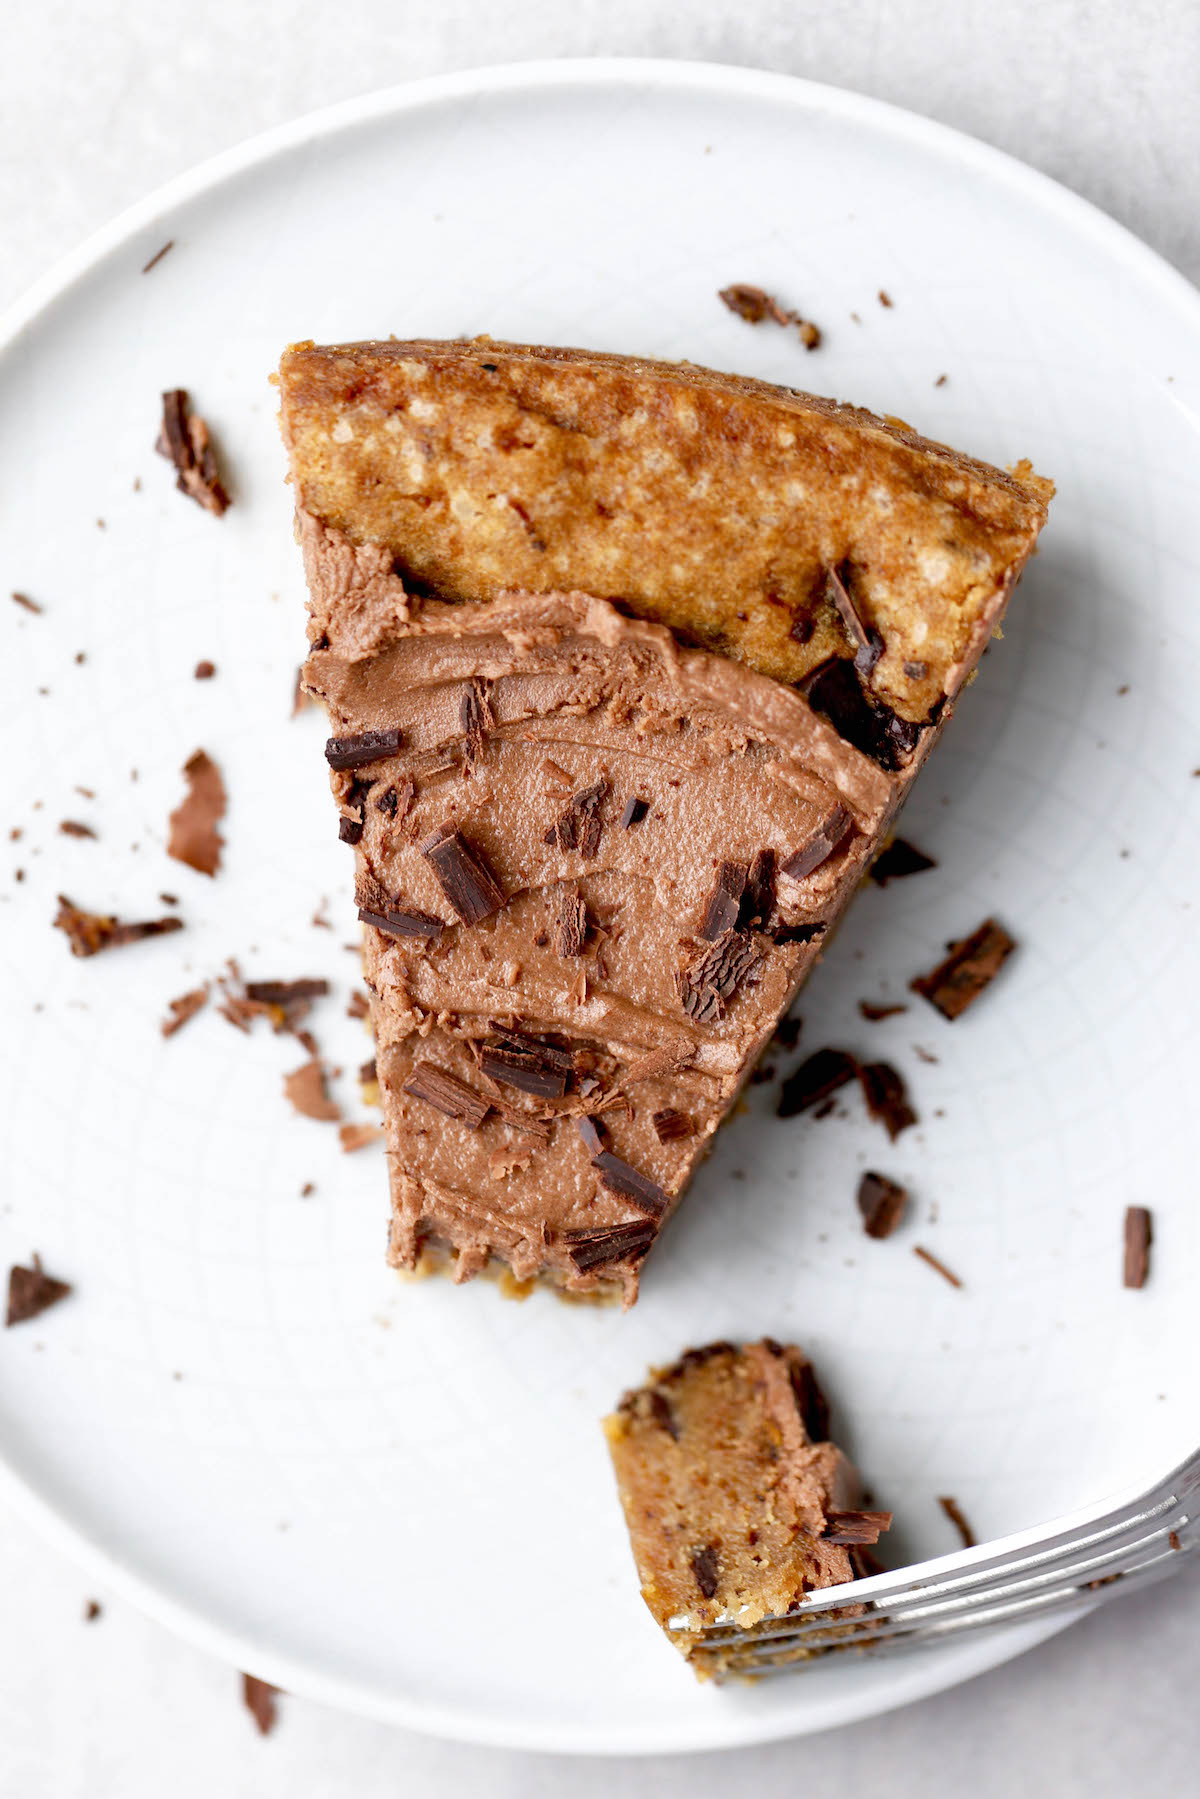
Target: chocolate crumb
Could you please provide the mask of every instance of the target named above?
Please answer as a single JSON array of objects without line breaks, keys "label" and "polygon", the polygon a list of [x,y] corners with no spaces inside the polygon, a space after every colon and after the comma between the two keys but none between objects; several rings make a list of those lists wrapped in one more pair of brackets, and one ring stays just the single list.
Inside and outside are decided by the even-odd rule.
[{"label": "chocolate crumb", "polygon": [[593,1157],[592,1164],[600,1175],[602,1184],[610,1190],[628,1199],[648,1216],[660,1219],[670,1203],[668,1194],[653,1181],[610,1152],[605,1151]]},{"label": "chocolate crumb", "polygon": [[472,846],[453,825],[447,824],[420,844],[420,852],[430,863],[446,898],[463,924],[474,924],[496,912],[505,904],[505,895],[481,852]]},{"label": "chocolate crumb", "polygon": [[281,1690],[270,1683],[248,1674],[242,1673],[243,1702],[250,1712],[261,1735],[265,1736],[270,1733],[277,1720],[276,1696]]},{"label": "chocolate crumb", "polygon": [[85,1601],[83,1613],[83,1622],[90,1623],[97,1621],[102,1615],[102,1608],[99,1602],[90,1598]]},{"label": "chocolate crumb", "polygon": [[306,1181],[302,1186],[300,1190],[300,1198],[306,1198],[311,1197],[316,1191],[316,1184],[312,1181]]},{"label": "chocolate crumb", "polygon": [[97,832],[85,823],[70,819],[65,819],[60,822],[58,827],[60,834],[80,839],[97,839]]},{"label": "chocolate crumb", "polygon": [[471,1130],[479,1129],[491,1108],[490,1103],[452,1073],[428,1061],[419,1062],[403,1085],[403,1090],[411,1096],[428,1104],[449,1117],[458,1120]]},{"label": "chocolate crumb", "polygon": [[618,1261],[643,1259],[654,1241],[657,1231],[656,1225],[649,1220],[629,1223],[598,1231],[567,1231],[563,1238],[570,1258],[579,1274]]},{"label": "chocolate crumb", "polygon": [[894,302],[886,291],[881,289],[878,294],[878,299],[881,306],[889,309],[893,307]]},{"label": "chocolate crumb", "polygon": [[436,941],[445,927],[443,921],[418,909],[388,906],[384,912],[359,906],[357,915],[359,920],[384,934],[398,938],[417,939],[430,943]]},{"label": "chocolate crumb", "polygon": [[587,909],[575,883],[565,883],[559,892],[555,910],[555,949],[559,957],[566,959],[574,958],[583,954],[587,936]]},{"label": "chocolate crumb", "polygon": [[339,1137],[341,1149],[345,1153],[353,1153],[383,1139],[384,1133],[381,1127],[372,1123],[345,1123],[339,1126]]},{"label": "chocolate crumb", "polygon": [[921,1246],[914,1246],[913,1253],[933,1269],[955,1288],[962,1288],[963,1281],[930,1252]]},{"label": "chocolate crumb", "polygon": [[6,1328],[34,1319],[68,1296],[72,1290],[71,1285],[46,1274],[39,1255],[34,1254],[31,1268],[15,1264],[10,1268],[5,1322]]},{"label": "chocolate crumb", "polygon": [[1168,1534],[1168,1541],[1170,1548],[1174,1551],[1180,1551],[1183,1547],[1177,1530],[1171,1530]]},{"label": "chocolate crumb", "polygon": [[796,1116],[823,1101],[854,1079],[858,1072],[858,1061],[847,1052],[834,1048],[823,1048],[810,1055],[782,1084],[776,1115],[785,1118]]},{"label": "chocolate crumb", "polygon": [[798,1015],[789,1015],[782,1018],[776,1028],[773,1041],[786,1050],[795,1049],[803,1025],[802,1017]]},{"label": "chocolate crumb", "polygon": [[176,488],[218,517],[230,506],[230,497],[220,479],[207,425],[203,418],[190,412],[187,390],[175,389],[162,393],[163,417],[155,449],[173,463],[177,473]]},{"label": "chocolate crumb", "polygon": [[941,373],[936,379],[934,383],[935,388],[939,388],[943,386],[947,383],[948,377],[945,373]]},{"label": "chocolate crumb", "polygon": [[1149,1271],[1149,1255],[1152,1239],[1152,1215],[1148,1208],[1137,1206],[1131,1206],[1126,1209],[1124,1219],[1124,1246],[1123,1285],[1131,1290],[1144,1287]]},{"label": "chocolate crumb", "polygon": [[165,257],[174,246],[175,240],[171,239],[161,246],[142,267],[141,274],[147,274]]},{"label": "chocolate crumb", "polygon": [[209,877],[215,876],[219,866],[223,841],[216,828],[218,821],[224,816],[227,804],[225,788],[219,769],[205,751],[197,750],[187,760],[182,771],[189,787],[186,797],[170,815],[167,854]]},{"label": "chocolate crumb", "polygon": [[706,1545],[692,1554],[690,1560],[691,1568],[699,1590],[706,1600],[711,1599],[715,1596],[719,1583],[719,1562],[716,1548],[711,1545]]},{"label": "chocolate crumb", "polygon": [[369,1003],[364,993],[356,989],[351,995],[346,1010],[347,1016],[354,1019],[365,1019],[369,1014]]},{"label": "chocolate crumb", "polygon": [[744,322],[758,324],[769,318],[777,324],[784,325],[789,322],[790,316],[771,295],[759,287],[744,283],[734,283],[718,292],[719,299]]},{"label": "chocolate crumb", "polygon": [[350,770],[371,764],[395,755],[403,745],[404,737],[400,729],[386,729],[342,737],[331,737],[325,743],[325,758],[330,768],[339,771]]},{"label": "chocolate crumb", "polygon": [[637,796],[631,796],[627,801],[621,815],[620,822],[621,828],[627,830],[640,824],[649,812],[649,802]]},{"label": "chocolate crumb", "polygon": [[589,1156],[593,1158],[604,1152],[604,1137],[602,1133],[602,1127],[596,1118],[586,1114],[577,1118],[576,1122],[579,1135]]},{"label": "chocolate crumb", "polygon": [[869,1115],[884,1124],[892,1142],[905,1130],[917,1122],[917,1116],[909,1101],[903,1078],[895,1068],[883,1061],[858,1066],[858,1076]]},{"label": "chocolate crumb", "polygon": [[207,982],[201,987],[185,993],[174,999],[168,1001],[169,1016],[161,1024],[161,1033],[164,1038],[170,1038],[204,1007],[209,997],[209,986]]},{"label": "chocolate crumb", "polygon": [[603,826],[599,814],[599,808],[609,789],[608,780],[602,776],[588,787],[572,795],[566,807],[544,834],[543,842],[562,851],[577,851],[584,859],[593,860],[598,852]]},{"label": "chocolate crumb", "polygon": [[968,1522],[956,1500],[950,1496],[938,1496],[938,1504],[959,1532],[964,1547],[969,1549],[975,1546],[977,1540]]},{"label": "chocolate crumb", "polygon": [[822,1534],[823,1540],[836,1545],[874,1545],[878,1540],[880,1535],[891,1527],[893,1515],[890,1511],[832,1510],[826,1514],[826,1526]]},{"label": "chocolate crumb", "polygon": [[884,651],[883,639],[877,630],[865,621],[850,592],[850,569],[846,562],[839,567],[828,569],[826,579],[826,595],[834,607],[855,650],[854,667],[859,676],[865,679],[870,676]]},{"label": "chocolate crumb", "polygon": [[782,873],[795,881],[802,880],[824,864],[841,844],[853,826],[853,819],[848,809],[838,804],[801,847],[782,866]]},{"label": "chocolate crumb", "polygon": [[326,1070],[319,1058],[315,1057],[284,1078],[283,1087],[285,1096],[301,1115],[317,1121],[334,1122],[341,1118],[341,1110],[328,1094]]},{"label": "chocolate crumb", "polygon": [[915,978],[910,983],[911,989],[924,997],[949,1021],[956,1020],[990,983],[1016,946],[1010,935],[993,919],[988,919],[967,937],[951,945],[947,957],[926,975]]},{"label": "chocolate crumb", "polygon": [[301,978],[290,981],[268,980],[248,981],[245,986],[245,996],[250,1001],[268,1006],[291,1007],[299,1001],[306,1001],[327,996],[330,990],[329,980],[321,978]]},{"label": "chocolate crumb", "polygon": [[726,1003],[763,960],[764,950],[749,933],[733,930],[727,930],[676,974],[676,987],[684,1012],[697,1023],[708,1024],[718,1021],[725,1015]]},{"label": "chocolate crumb", "polygon": [[865,1234],[876,1240],[887,1239],[901,1223],[909,1197],[906,1188],[887,1177],[871,1170],[862,1174],[857,1193],[858,1210],[862,1216]]},{"label": "chocolate crumb", "polygon": [[654,1113],[652,1119],[653,1126],[660,1142],[665,1143],[689,1138],[694,1132],[693,1122],[688,1116],[673,1108],[665,1108]]},{"label": "chocolate crumb", "polygon": [[903,838],[894,838],[873,862],[867,872],[872,880],[882,887],[887,885],[889,880],[902,878],[917,874],[936,867],[936,862]]},{"label": "chocolate crumb", "polygon": [[813,669],[798,685],[812,709],[826,718],[842,738],[886,770],[894,771],[902,767],[920,739],[921,726],[903,718],[878,698],[868,698],[861,685],[853,661],[835,656]]},{"label": "chocolate crumb", "polygon": [[706,901],[699,932],[700,937],[708,942],[712,942],[737,925],[744,891],[747,883],[748,869],[745,863],[722,859],[719,865],[714,886]]},{"label": "chocolate crumb", "polygon": [[58,895],[59,909],[53,921],[54,926],[67,933],[73,955],[84,957],[106,950],[183,929],[182,919],[171,917],[141,922],[123,922],[114,916],[89,913],[77,907],[65,895]]},{"label": "chocolate crumb", "polygon": [[216,674],[216,666],[211,660],[201,660],[196,665],[194,671],[194,680],[205,680],[212,679]]},{"label": "chocolate crumb", "polygon": [[892,1016],[905,1013],[908,1009],[906,1005],[901,1003],[879,1003],[862,1000],[858,1002],[858,1009],[862,1017],[869,1022],[880,1022]]},{"label": "chocolate crumb", "polygon": [[23,592],[17,591],[12,591],[10,596],[12,601],[20,607],[30,613],[36,615],[44,614],[44,606]]}]

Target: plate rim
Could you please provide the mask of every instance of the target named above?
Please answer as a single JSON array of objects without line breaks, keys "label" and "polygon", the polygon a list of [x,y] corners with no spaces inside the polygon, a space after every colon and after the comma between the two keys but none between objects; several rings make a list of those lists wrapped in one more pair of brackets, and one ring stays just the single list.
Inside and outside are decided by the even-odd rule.
[{"label": "plate rim", "polygon": [[[1200,292],[1182,271],[1100,207],[1019,158],[953,127],[869,95],[784,72],[704,60],[609,56],[536,59],[478,66],[402,82],[315,109],[235,144],[170,178],[85,237],[0,311],[0,357],[19,351],[21,336],[76,284],[172,211],[295,150],[369,122],[483,95],[583,86],[602,89],[647,84],[708,95],[783,101],[804,111],[882,127],[895,138],[950,154],[962,166],[974,166],[1087,235],[1159,291],[1200,333]],[[231,1667],[252,1669],[282,1689],[349,1712],[449,1740],[515,1750],[596,1755],[679,1753],[765,1744],[865,1719],[943,1691],[1018,1656],[1066,1628],[1080,1612],[1011,1626],[891,1664],[896,1677],[886,1693],[826,1695],[808,1718],[782,1706],[776,1715],[713,1710],[684,1727],[626,1727],[581,1737],[549,1721],[539,1730],[443,1705],[432,1706],[329,1672],[214,1621],[76,1523],[0,1450],[0,1495],[50,1543],[166,1628]]]}]

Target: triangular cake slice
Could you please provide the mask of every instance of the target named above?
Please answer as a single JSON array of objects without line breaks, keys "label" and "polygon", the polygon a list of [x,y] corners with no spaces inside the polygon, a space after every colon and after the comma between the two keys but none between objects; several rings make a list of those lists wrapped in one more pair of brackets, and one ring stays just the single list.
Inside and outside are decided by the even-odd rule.
[{"label": "triangular cake slice", "polygon": [[1004,474],[855,408],[692,366],[483,341],[295,345],[281,360],[282,421],[310,590],[307,686],[329,710],[331,776],[343,840],[352,845],[392,1182],[391,1258],[399,1267],[451,1263],[457,1279],[494,1266],[583,1295],[634,1297],[646,1254],[888,830],[922,760],[992,633],[1044,521],[1051,487],[1026,467]]}]

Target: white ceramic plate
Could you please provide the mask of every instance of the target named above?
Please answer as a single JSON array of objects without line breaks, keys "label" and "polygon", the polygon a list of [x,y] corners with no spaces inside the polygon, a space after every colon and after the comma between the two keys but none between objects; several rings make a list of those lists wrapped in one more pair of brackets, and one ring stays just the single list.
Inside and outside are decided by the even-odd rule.
[{"label": "white ceramic plate", "polygon": [[[755,1691],[700,1689],[658,1636],[638,1596],[597,1419],[646,1365],[713,1336],[767,1332],[808,1345],[875,1492],[898,1512],[892,1558],[934,1555],[955,1546],[935,1496],[954,1493],[982,1536],[1017,1529],[1158,1472],[1192,1445],[1200,1380],[1191,1325],[1200,1249],[1189,1171],[1194,1167],[1197,839],[1200,311],[1192,290],[1132,238],[1042,177],[940,127],[847,94],[743,69],[610,62],[479,71],[352,103],[259,141],[165,190],[92,243],[18,309],[0,359],[0,525],[5,581],[45,603],[40,619],[4,604],[6,819],[24,835],[2,847],[4,1187],[0,1263],[38,1251],[78,1294],[40,1322],[0,1336],[0,1429],[7,1488],[67,1545],[197,1641],[287,1687],[450,1736],[563,1750],[665,1750],[746,1743],[857,1718],[959,1680],[1037,1640],[1045,1623],[902,1661],[834,1661]],[[379,1155],[341,1156],[332,1129],[293,1116],[279,1084],[302,1055],[288,1038],[241,1038],[210,1011],[165,1045],[157,1029],[167,1000],[234,955],[260,976],[334,975],[338,992],[313,1017],[324,1049],[349,1070],[369,1049],[344,1012],[355,971],[347,854],[335,842],[316,717],[288,718],[302,631],[302,581],[267,376],[288,339],[481,332],[692,359],[856,399],[1002,464],[1027,454],[1060,484],[1043,550],[905,819],[938,871],[864,894],[803,1001],[805,1049],[838,1042],[893,1058],[907,1073],[923,1123],[892,1147],[852,1103],[826,1122],[775,1120],[770,1087],[755,1087],[655,1258],[634,1314],[504,1302],[492,1286],[402,1285],[383,1265],[385,1178]],[[153,449],[159,389],[185,384],[217,433],[238,503],[220,522],[181,498]],[[973,1012],[952,1028],[904,988],[946,942],[994,912],[1017,935],[1021,952]],[[197,745],[220,760],[231,792],[225,869],[214,883],[164,858],[165,822]],[[160,889],[179,894],[187,933],[80,963],[50,924],[56,892],[133,917],[160,912]],[[825,345],[807,357],[793,333],[742,325],[714,297],[728,281],[759,282],[821,323]],[[916,1218],[887,1244],[861,1236],[852,1191],[866,1164],[912,1183]],[[1154,1277],[1140,1294],[1120,1287],[1121,1213],[1130,1201],[1155,1208]],[[856,1001],[907,997],[905,1014],[871,1026]],[[912,1255],[918,1242],[962,1274],[955,1292]],[[62,816],[93,821],[98,844],[57,835]],[[334,931],[309,924],[326,895]]]}]

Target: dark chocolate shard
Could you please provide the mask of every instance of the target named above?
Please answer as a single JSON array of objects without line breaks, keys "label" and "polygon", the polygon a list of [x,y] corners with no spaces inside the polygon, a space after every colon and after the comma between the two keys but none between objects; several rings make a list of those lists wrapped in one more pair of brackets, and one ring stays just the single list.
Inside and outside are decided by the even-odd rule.
[{"label": "dark chocolate shard", "polygon": [[123,922],[114,916],[90,913],[77,907],[65,895],[58,895],[59,909],[53,921],[55,927],[63,930],[69,939],[72,953],[77,956],[86,957],[110,948],[121,946],[182,929],[184,924],[177,916],[139,922]]},{"label": "dark chocolate shard", "polygon": [[487,737],[496,725],[489,698],[488,683],[478,677],[473,677],[464,694],[460,704],[460,725],[466,741],[468,757],[473,760],[478,759],[482,754]]},{"label": "dark chocolate shard", "polygon": [[756,924],[765,928],[775,907],[776,897],[776,855],[773,849],[763,848],[756,852],[749,866],[737,922],[741,929]]},{"label": "dark chocolate shard", "polygon": [[790,878],[798,881],[803,879],[825,863],[846,838],[853,825],[852,815],[844,806],[837,804],[805,843],[782,866],[782,873]]},{"label": "dark chocolate shard", "polygon": [[951,945],[948,955],[931,972],[910,981],[911,989],[927,999],[949,1021],[957,1019],[993,979],[1016,946],[1014,940],[994,919],[988,919],[967,937]]},{"label": "dark chocolate shard", "polygon": [[403,1085],[403,1090],[413,1097],[430,1105],[447,1116],[463,1123],[468,1129],[475,1130],[481,1126],[491,1106],[489,1101],[452,1073],[424,1060],[417,1065]]},{"label": "dark chocolate shard", "polygon": [[858,1002],[858,1009],[862,1017],[869,1022],[878,1022],[907,1011],[907,1006],[901,1003],[880,1003],[862,1000]]},{"label": "dark chocolate shard", "polygon": [[827,718],[841,737],[886,770],[896,771],[916,746],[922,727],[900,717],[881,700],[866,698],[852,660],[845,658],[832,658],[811,671],[799,684],[812,709]]},{"label": "dark chocolate shard", "polygon": [[219,768],[203,749],[198,749],[184,762],[183,772],[188,788],[185,798],[170,815],[167,854],[211,878],[217,873],[224,841],[216,828],[227,808],[226,792]]},{"label": "dark chocolate shard", "polygon": [[908,1202],[908,1192],[902,1185],[879,1173],[868,1171],[862,1175],[857,1192],[857,1205],[863,1220],[864,1231],[871,1238],[881,1240],[889,1237],[901,1222]]},{"label": "dark chocolate shard", "polygon": [[442,920],[415,908],[388,907],[383,912],[359,906],[358,919],[385,934],[398,938],[419,939],[427,943],[435,941],[445,927]]},{"label": "dark chocolate shard", "polygon": [[771,926],[768,934],[773,942],[779,946],[794,943],[810,943],[826,933],[828,927],[824,920],[789,926],[777,924]]},{"label": "dark chocolate shard", "polygon": [[583,1115],[576,1119],[578,1131],[588,1155],[593,1158],[603,1152],[605,1139],[602,1133],[602,1128],[598,1120],[589,1115]]},{"label": "dark chocolate shard", "polygon": [[676,975],[676,987],[685,1013],[697,1023],[708,1024],[719,1021],[724,1015],[727,1002],[762,961],[765,952],[760,942],[746,932],[727,930]]},{"label": "dark chocolate shard", "polygon": [[580,957],[584,951],[588,929],[586,905],[574,883],[565,883],[559,891],[555,908],[555,949],[559,957],[566,959]]},{"label": "dark chocolate shard", "polygon": [[175,465],[177,489],[217,516],[221,516],[231,503],[228,493],[220,479],[207,425],[204,419],[190,412],[187,390],[177,389],[162,393],[162,422],[155,449]]},{"label": "dark chocolate shard", "polygon": [[699,930],[700,937],[708,942],[712,942],[737,926],[742,898],[747,884],[748,868],[745,863],[723,859],[718,867],[713,889],[708,896]]},{"label": "dark chocolate shard", "polygon": [[917,1115],[911,1105],[903,1078],[893,1066],[883,1061],[858,1066],[858,1076],[869,1114],[872,1118],[884,1124],[890,1138],[893,1142],[905,1130],[917,1122]]},{"label": "dark chocolate shard", "polygon": [[566,1092],[567,1074],[539,1056],[535,1050],[506,1045],[500,1046],[484,1046],[480,1055],[480,1066],[483,1073],[494,1080],[536,1097],[559,1098]]},{"label": "dark chocolate shard", "polygon": [[798,1364],[793,1360],[788,1363],[789,1379],[799,1416],[810,1443],[828,1442],[830,1432],[828,1403],[809,1362],[805,1361]]},{"label": "dark chocolate shard", "polygon": [[448,901],[464,924],[474,924],[496,912],[505,904],[505,896],[481,851],[471,845],[453,825],[447,824],[419,845],[421,852],[430,863]]},{"label": "dark chocolate shard", "polygon": [[712,1599],[716,1594],[719,1582],[720,1572],[718,1555],[715,1546],[707,1545],[692,1553],[690,1560],[691,1568],[699,1590],[705,1599]]},{"label": "dark chocolate shard", "polygon": [[364,827],[364,822],[361,818],[355,819],[342,814],[339,818],[339,827],[338,831],[339,841],[353,846],[360,843],[363,835]]},{"label": "dark chocolate shard", "polygon": [[894,838],[876,858],[868,870],[869,877],[880,886],[886,886],[889,880],[908,877],[936,867],[936,862],[903,838]]},{"label": "dark chocolate shard", "polygon": [[93,828],[85,823],[70,819],[65,819],[59,822],[58,830],[61,834],[80,839],[97,839],[97,833]]},{"label": "dark chocolate shard", "polygon": [[247,981],[245,985],[245,997],[251,1001],[271,1005],[289,1007],[300,1001],[305,1001],[328,996],[330,985],[327,979],[310,977],[287,981],[269,980]]},{"label": "dark chocolate shard", "polygon": [[627,1199],[643,1212],[656,1219],[660,1219],[671,1202],[667,1193],[653,1181],[610,1152],[605,1151],[593,1158],[592,1165],[599,1172],[603,1186]]},{"label": "dark chocolate shard", "polygon": [[609,785],[607,778],[602,776],[588,787],[572,795],[565,808],[544,834],[543,842],[562,851],[576,851],[585,859],[594,859],[598,852],[603,827],[599,814],[599,808],[608,791]]},{"label": "dark chocolate shard", "polygon": [[627,830],[640,824],[650,811],[649,802],[637,796],[631,796],[627,801],[621,815],[620,822],[621,828]]},{"label": "dark chocolate shard", "polygon": [[645,1257],[657,1234],[657,1225],[648,1220],[629,1223],[598,1231],[569,1231],[564,1234],[569,1256],[579,1274],[616,1262],[628,1260],[639,1261]]},{"label": "dark chocolate shard", "polygon": [[893,1515],[890,1511],[841,1510],[826,1513],[826,1526],[822,1534],[824,1540],[832,1544],[847,1545],[872,1545],[878,1541],[880,1535],[891,1527]]},{"label": "dark chocolate shard", "polygon": [[969,1548],[976,1546],[976,1537],[958,1502],[951,1496],[938,1496],[938,1504],[959,1533],[964,1547]]},{"label": "dark chocolate shard", "polygon": [[1124,1215],[1124,1243],[1123,1284],[1126,1288],[1139,1289],[1144,1286],[1149,1272],[1149,1255],[1152,1238],[1152,1216],[1150,1210],[1141,1206],[1129,1206]]},{"label": "dark chocolate shard", "polygon": [[243,1672],[242,1679],[243,1702],[250,1712],[261,1735],[269,1734],[277,1720],[276,1696],[281,1690],[270,1683]]},{"label": "dark chocolate shard", "polygon": [[161,1024],[161,1033],[164,1038],[170,1038],[204,1007],[209,997],[209,987],[206,982],[202,987],[185,993],[168,1001],[168,1016]]},{"label": "dark chocolate shard", "polygon": [[850,569],[848,564],[844,563],[838,568],[827,572],[826,593],[837,611],[848,636],[855,649],[854,666],[859,676],[865,679],[872,673],[884,649],[883,640],[879,633],[865,621],[851,593]]},{"label": "dark chocolate shard", "polygon": [[661,1143],[682,1140],[694,1134],[694,1125],[690,1117],[673,1108],[664,1108],[654,1113],[652,1119],[653,1126]]},{"label": "dark chocolate shard", "polygon": [[325,756],[330,768],[334,770],[349,770],[368,765],[396,754],[403,745],[403,733],[398,729],[388,729],[326,739]]},{"label": "dark chocolate shard", "polygon": [[789,1014],[779,1021],[774,1034],[773,1042],[786,1050],[794,1049],[797,1043],[803,1027],[803,1019],[800,1015]]},{"label": "dark chocolate shard", "polygon": [[781,1118],[796,1116],[821,1102],[854,1079],[858,1072],[857,1059],[845,1051],[834,1048],[823,1048],[810,1055],[782,1084],[777,1112]]},{"label": "dark chocolate shard", "polygon": [[34,1319],[68,1296],[73,1291],[70,1284],[47,1275],[43,1269],[40,1257],[34,1254],[31,1267],[15,1265],[10,1268],[5,1324],[6,1328]]}]

